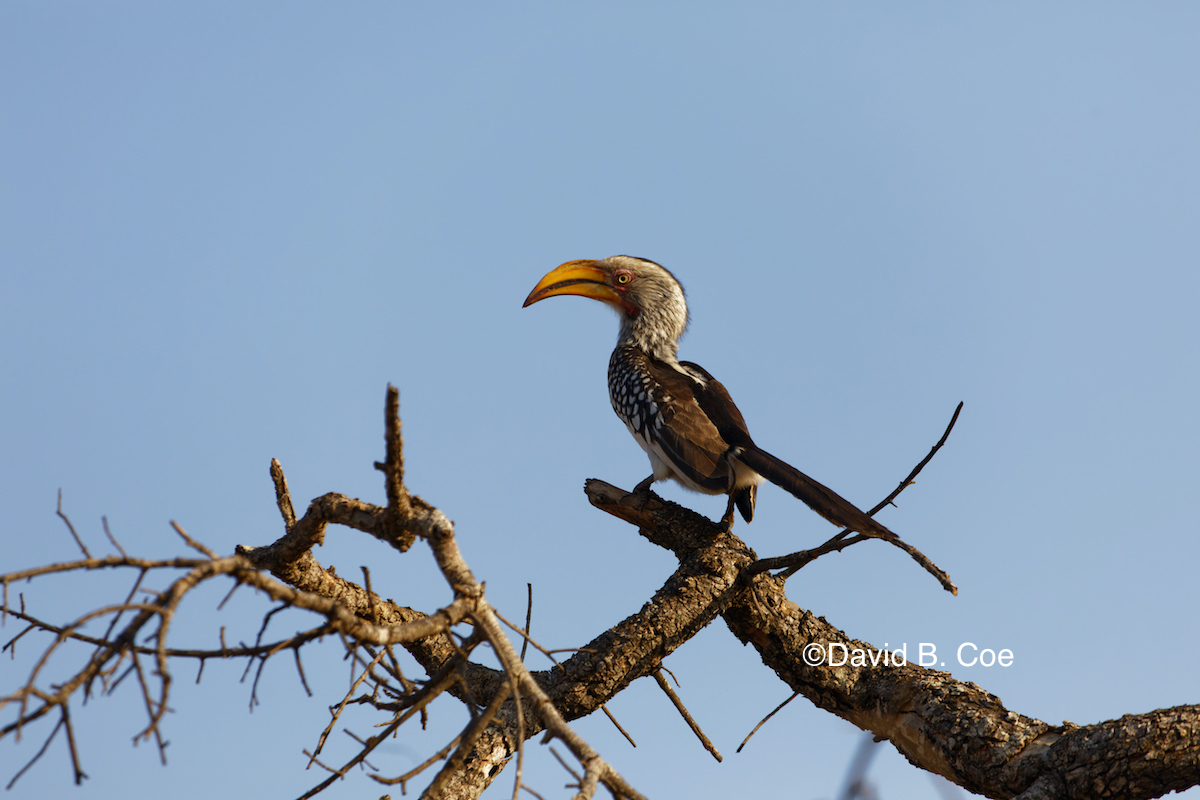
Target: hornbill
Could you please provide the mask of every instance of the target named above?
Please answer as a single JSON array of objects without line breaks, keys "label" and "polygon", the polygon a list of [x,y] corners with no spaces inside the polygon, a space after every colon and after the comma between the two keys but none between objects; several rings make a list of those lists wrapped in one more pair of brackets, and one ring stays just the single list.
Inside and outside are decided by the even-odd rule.
[{"label": "hornbill", "polygon": [[754,444],[743,417],[724,386],[699,365],[677,359],[678,342],[689,320],[683,287],[667,269],[649,260],[627,256],[614,256],[601,260],[568,261],[545,275],[526,298],[524,307],[556,295],[579,295],[604,302],[616,310],[621,321],[618,341],[609,361],[608,382],[611,406],[649,457],[653,471],[633,492],[645,496],[654,480],[674,479],[690,490],[713,495],[726,494],[730,497],[721,525],[731,528],[735,505],[748,524],[753,517],[757,486],[764,478],[786,490],[831,522],[863,534],[893,540],[895,535],[835,492]]}]

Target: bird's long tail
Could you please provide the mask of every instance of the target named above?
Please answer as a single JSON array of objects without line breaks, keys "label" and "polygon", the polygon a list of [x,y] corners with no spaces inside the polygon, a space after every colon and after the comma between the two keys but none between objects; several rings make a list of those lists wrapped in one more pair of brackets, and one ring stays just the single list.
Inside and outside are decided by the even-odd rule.
[{"label": "bird's long tail", "polygon": [[741,450],[737,458],[767,480],[792,494],[816,512],[831,522],[856,532],[896,541],[896,535],[832,490],[769,453],[755,447],[748,447]]}]

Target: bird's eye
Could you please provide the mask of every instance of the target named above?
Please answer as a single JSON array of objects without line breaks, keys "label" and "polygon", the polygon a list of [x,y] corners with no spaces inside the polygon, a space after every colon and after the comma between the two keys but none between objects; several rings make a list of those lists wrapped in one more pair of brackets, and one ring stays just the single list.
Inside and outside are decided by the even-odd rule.
[{"label": "bird's eye", "polygon": [[632,277],[627,273],[622,272],[616,275],[616,282],[621,285],[625,285],[629,283]]}]

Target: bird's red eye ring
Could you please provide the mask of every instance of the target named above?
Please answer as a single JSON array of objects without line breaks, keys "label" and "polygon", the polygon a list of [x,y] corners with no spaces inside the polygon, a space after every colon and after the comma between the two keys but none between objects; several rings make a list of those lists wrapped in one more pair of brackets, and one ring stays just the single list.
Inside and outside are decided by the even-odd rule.
[{"label": "bird's red eye ring", "polygon": [[618,272],[615,277],[617,284],[621,285],[625,285],[629,283],[631,279],[631,275],[626,272]]}]

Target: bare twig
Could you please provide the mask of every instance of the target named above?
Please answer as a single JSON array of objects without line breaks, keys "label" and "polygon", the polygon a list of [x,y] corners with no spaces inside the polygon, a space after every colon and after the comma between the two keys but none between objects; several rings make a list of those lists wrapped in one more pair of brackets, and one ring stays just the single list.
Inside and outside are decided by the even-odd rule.
[{"label": "bare twig", "polygon": [[703,732],[687,710],[681,700],[668,683],[660,670],[654,672],[655,679],[659,686],[666,694],[685,721],[704,746],[714,757],[719,762],[724,760],[713,744]]},{"label": "bare twig", "polygon": [[272,458],[270,466],[270,473],[275,488],[276,502],[284,523],[285,530],[289,531],[296,525],[296,517],[285,475],[278,459]]},{"label": "bare twig", "polygon": [[133,669],[137,677],[147,715],[152,721],[146,729],[134,737],[135,742],[140,738],[148,739],[151,733],[154,735],[160,756],[160,762],[165,766],[167,762],[166,753],[166,746],[158,726],[156,710],[151,688],[141,665],[141,661],[137,654],[132,654]]},{"label": "bare twig", "polygon": [[336,770],[326,767],[332,773],[329,777],[300,797],[299,800],[305,800],[319,793],[345,774],[354,766],[363,762],[373,750],[390,736],[406,721],[425,708],[428,703],[448,689],[458,679],[456,663],[448,663],[437,675],[433,676],[424,688],[417,693],[414,704],[398,715],[389,723],[382,732],[367,739],[361,751],[342,767]]},{"label": "bare twig", "polygon": [[382,779],[377,776],[370,776],[376,780],[391,785],[400,785],[402,794],[407,792],[407,782],[426,770],[435,763],[446,758],[450,752],[457,748],[463,737],[461,733],[456,736],[442,748],[412,770],[402,775],[392,779]]},{"label": "bare twig", "polygon": [[[582,777],[569,765],[565,761],[559,753],[551,746],[550,752],[563,768],[566,771],[570,774],[575,781],[574,787],[582,786]],[[572,785],[568,784],[568,788]]]},{"label": "bare twig", "polygon": [[[880,538],[862,534],[849,535],[851,531],[843,530],[818,547],[783,556],[759,560],[747,568],[745,577],[749,578],[762,572],[783,568],[782,577],[786,578],[821,556],[831,552],[835,552],[870,538]],[[960,402],[944,432],[929,452],[899,484],[891,493],[867,512],[870,517],[888,505],[894,505],[894,501],[903,490],[914,483],[917,476],[946,442],[964,405]],[[958,590],[947,574],[916,548],[897,537],[886,540],[907,553],[928,572],[936,578],[946,590],[956,595]]]},{"label": "bare twig", "polygon": [[798,696],[800,692],[794,692],[790,697],[781,703],[772,711],[763,718],[747,736],[738,747],[736,752],[740,753],[743,748],[754,734],[773,716]]},{"label": "bare twig", "polygon": [[[218,650],[170,648],[165,651],[170,658],[194,658],[202,661],[211,658],[230,658],[267,655],[285,648],[295,648],[329,633],[329,626],[322,626],[281,641],[259,646],[230,648],[223,644]],[[31,623],[25,630],[6,645],[5,650],[19,637],[32,630],[42,630],[49,633],[61,634],[69,639],[96,646],[111,646],[115,644],[110,637],[94,637],[83,634],[72,628],[65,628],[36,618],[24,612],[9,609],[8,614]],[[107,610],[118,614],[143,608],[140,604],[127,603],[111,607]],[[130,644],[126,646],[128,652],[148,655],[157,652],[156,648]]]},{"label": "bare twig", "polygon": [[[561,667],[561,663],[555,658],[553,653],[562,651],[551,650],[541,645],[528,634],[528,630],[518,627],[494,609],[492,611],[501,622],[510,629],[522,636],[523,644],[521,660],[524,661],[525,644],[532,644],[533,647],[544,655],[557,667]],[[567,650],[573,650],[572,647]]]},{"label": "bare twig", "polygon": [[512,800],[516,800],[522,787],[526,734],[526,724],[524,712],[524,707],[515,676],[509,674],[506,684],[513,696],[517,722],[517,753]]},{"label": "bare twig", "polygon": [[70,520],[62,510],[62,489],[60,488],[58,492],[58,501],[56,514],[63,520],[76,543],[86,558],[91,559],[90,553],[79,536]]},{"label": "bare twig", "polygon": [[[584,776],[580,790],[576,797],[582,800],[593,797],[599,783],[603,783],[616,795],[638,800],[643,798],[577,734],[569,727],[545,692],[519,660],[516,651],[500,629],[500,623],[482,596],[473,615],[477,628],[482,630],[507,673],[516,678],[522,691],[529,696],[532,704],[550,734],[559,739],[568,747],[584,767]],[[442,545],[453,544],[443,539]]]},{"label": "bare twig", "polygon": [[946,442],[957,421],[964,404],[960,400],[945,430],[940,438],[931,449],[929,453],[918,463],[910,473],[887,497],[868,512],[872,516],[887,505],[892,505],[896,497],[906,488],[914,482],[917,476]]},{"label": "bare twig", "polygon": [[344,709],[349,702],[353,694],[368,677],[370,673],[370,666],[379,661],[383,656],[382,649],[368,667],[364,669],[359,678],[353,683],[340,703],[332,712],[330,722],[318,738],[318,742],[310,757],[310,766],[322,750],[328,737]]},{"label": "bare twig", "polygon": [[127,554],[120,544],[115,538],[110,529],[107,517],[106,515],[101,517],[103,529],[108,539],[123,557],[127,557]]},{"label": "bare twig", "polygon": [[171,521],[170,523],[172,527],[184,540],[187,545],[200,552],[214,560],[218,558],[215,552],[204,545],[192,539],[182,528],[177,522]]},{"label": "bare twig", "polygon": [[[39,760],[46,751],[53,740],[59,729],[63,727],[65,723],[65,715],[60,714],[60,719],[54,728],[46,738],[41,747],[34,755],[14,776],[6,786],[6,790],[10,790],[22,776],[26,772]],[[77,769],[76,776],[78,777],[79,773]]]},{"label": "bare twig", "polygon": [[520,659],[524,661],[528,646],[531,621],[532,607],[532,583],[527,583],[527,609],[525,625],[523,632],[523,640],[520,655]]},{"label": "bare twig", "polygon": [[637,747],[636,743],[631,736],[621,725],[605,704],[600,706],[600,709],[621,734],[625,737],[632,747]]},{"label": "bare twig", "polygon": [[415,541],[420,532],[404,524],[411,520],[413,512],[413,499],[404,483],[403,439],[399,414],[399,391],[389,383],[387,388],[385,404],[385,460],[374,464],[375,468],[383,472],[385,477],[385,493],[387,498],[386,517],[389,529],[385,540],[402,552],[407,551]]}]

